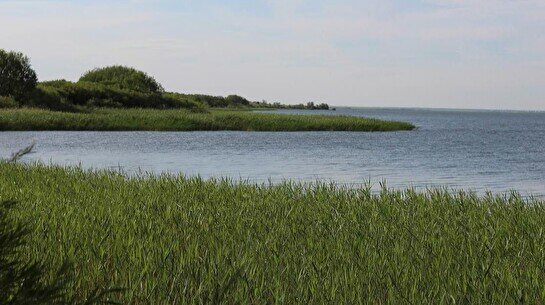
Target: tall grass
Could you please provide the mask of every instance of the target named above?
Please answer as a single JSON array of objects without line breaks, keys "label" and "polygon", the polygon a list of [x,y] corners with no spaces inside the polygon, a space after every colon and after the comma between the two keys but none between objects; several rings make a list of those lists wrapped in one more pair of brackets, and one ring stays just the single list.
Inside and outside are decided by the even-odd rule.
[{"label": "tall grass", "polygon": [[173,176],[141,176],[129,178],[114,172],[90,172],[75,168],[0,163],[0,200],[12,199],[21,202],[16,217],[24,219],[36,229],[22,254],[28,258],[52,261],[52,271],[67,258],[75,263],[77,281],[71,291],[85,292],[97,285],[108,287],[127,287],[120,300],[126,304],[511,304],[520,303],[539,304],[545,302],[545,206],[543,202],[522,200],[517,194],[501,197],[489,195],[482,197],[462,192],[454,195],[442,190],[425,192],[384,190],[374,195],[368,188],[348,189],[326,184],[300,184],[288,182],[272,186]]},{"label": "tall grass", "polygon": [[258,113],[247,111],[231,111],[215,110],[203,113],[184,110],[125,109],[99,109],[86,113],[78,113],[58,112],[36,109],[11,109],[0,111],[0,130],[99,130],[104,131],[127,130],[152,130],[175,131],[214,130],[273,131],[382,131],[409,130],[415,127],[409,123],[385,121],[373,119],[344,116],[308,116],[262,113]]},{"label": "tall grass", "polygon": [[26,238],[31,231],[26,225],[26,220],[15,222],[11,219],[11,211],[16,208],[16,203],[8,201],[4,202],[0,201],[0,305],[19,305],[28,304],[37,305],[41,304],[48,305],[67,305],[116,304],[110,298],[113,293],[123,291],[123,289],[86,289],[91,292],[85,299],[67,298],[66,293],[68,285],[74,279],[71,275],[69,264],[63,264],[59,270],[55,271],[44,269],[44,263],[34,261],[27,258],[21,258],[22,249],[27,243]]}]

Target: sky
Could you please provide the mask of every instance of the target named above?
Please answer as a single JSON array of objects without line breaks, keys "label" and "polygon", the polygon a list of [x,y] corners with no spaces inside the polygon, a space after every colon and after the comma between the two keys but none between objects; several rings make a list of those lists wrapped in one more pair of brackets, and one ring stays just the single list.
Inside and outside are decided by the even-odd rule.
[{"label": "sky", "polygon": [[92,68],[116,64],[131,66],[145,71],[156,78],[169,91],[218,95],[238,94],[253,100],[288,103],[324,102],[337,106],[464,108],[497,109],[545,110],[545,0],[232,0],[228,1],[210,0],[0,0],[0,48],[22,52],[29,56],[40,80],[64,79],[77,80],[82,73]]}]

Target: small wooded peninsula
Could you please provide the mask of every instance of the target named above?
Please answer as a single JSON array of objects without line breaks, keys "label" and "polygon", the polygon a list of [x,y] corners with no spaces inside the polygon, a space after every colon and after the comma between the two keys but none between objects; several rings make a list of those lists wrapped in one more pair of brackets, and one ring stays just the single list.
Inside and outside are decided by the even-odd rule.
[{"label": "small wooded peninsula", "polygon": [[65,130],[130,131],[142,130],[165,131],[231,130],[250,131],[388,131],[411,130],[416,127],[408,123],[387,121],[369,118],[327,115],[294,115],[270,113],[255,110],[290,109],[331,110],[329,104],[309,102],[305,104],[289,105],[276,102],[252,101],[238,95],[218,96],[169,92],[153,77],[142,71],[129,67],[117,65],[86,71],[77,81],[57,80],[39,82],[36,73],[31,67],[29,58],[22,53],[0,50],[0,76],[1,80],[0,95],[0,130]]}]

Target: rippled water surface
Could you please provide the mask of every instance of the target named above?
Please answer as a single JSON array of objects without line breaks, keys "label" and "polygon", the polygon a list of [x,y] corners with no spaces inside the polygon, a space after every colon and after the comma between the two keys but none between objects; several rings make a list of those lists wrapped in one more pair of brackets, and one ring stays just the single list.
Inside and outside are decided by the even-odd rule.
[{"label": "rippled water surface", "polygon": [[0,156],[7,157],[12,152],[32,142],[36,142],[36,152],[24,158],[28,161],[38,160],[60,164],[79,164],[87,168],[120,168],[130,173],[140,171],[181,173],[206,177],[229,177],[260,182],[270,180],[274,182],[284,179],[303,181],[323,180],[356,185],[369,180],[375,184],[384,179],[389,187],[416,187],[443,186],[484,191],[502,192],[515,189],[526,195],[545,195],[545,112],[518,112],[406,109],[342,108],[335,111],[279,111],[288,113],[366,116],[411,122],[419,127],[416,131],[384,133],[337,132],[177,132],[0,132]]}]

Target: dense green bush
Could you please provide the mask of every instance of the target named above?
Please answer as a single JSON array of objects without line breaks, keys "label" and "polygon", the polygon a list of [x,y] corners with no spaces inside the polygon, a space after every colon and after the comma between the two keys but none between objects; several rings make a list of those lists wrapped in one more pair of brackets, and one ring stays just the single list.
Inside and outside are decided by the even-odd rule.
[{"label": "dense green bush", "polygon": [[59,91],[54,88],[39,85],[29,96],[29,97],[21,102],[19,103],[23,106],[32,107],[47,108],[53,110],[59,111],[76,112],[81,112],[83,108],[71,102],[59,93]]},{"label": "dense green bush", "polygon": [[23,54],[18,52],[8,52],[0,49],[0,96],[13,96],[17,98],[21,98],[25,96],[35,88],[37,81],[37,76],[30,64],[29,58]]},{"label": "dense green bush", "polygon": [[206,95],[200,94],[191,94],[173,93],[169,93],[170,96],[175,96],[176,98],[188,101],[192,101],[196,103],[203,104],[209,107],[217,108],[236,107],[243,107],[250,106],[250,102],[246,99],[242,97],[235,95],[231,95],[227,97]]},{"label": "dense green bush", "polygon": [[[112,87],[103,84],[83,81],[75,83],[63,80],[57,80],[55,81],[43,82],[38,85],[38,90],[46,93],[50,96],[56,96],[70,104],[78,106],[103,107],[118,108],[124,107],[129,108],[157,108],[161,109],[172,108],[197,108],[199,105],[178,99],[174,96],[163,94],[152,94]],[[51,103],[44,101],[43,106],[49,107]]]},{"label": "dense green bush", "polygon": [[159,94],[165,91],[163,87],[152,77],[143,72],[130,67],[120,66],[109,66],[111,67],[99,68],[86,72],[79,80],[79,82],[84,82],[97,83],[112,88],[137,92],[147,94]]},{"label": "dense green bush", "polygon": [[247,99],[237,95],[230,95],[225,98],[229,105],[238,106],[240,105],[247,106],[251,103],[247,100]]},{"label": "dense green bush", "polygon": [[0,96],[0,109],[3,108],[15,108],[19,106],[19,105],[16,100],[12,97],[6,96]]},{"label": "dense green bush", "polygon": [[39,107],[43,107],[55,110],[66,110],[66,108],[89,107],[130,108],[147,108],[166,109],[181,108],[188,109],[199,112],[206,112],[208,107],[220,108],[233,107],[247,107],[252,106],[248,100],[242,97],[235,95],[231,95],[227,97],[193,94],[186,94],[169,92],[159,94],[142,92],[114,87],[99,83],[84,81],[80,81],[76,83],[64,80],[53,80],[39,83],[31,98],[23,103],[25,105]]},{"label": "dense green bush", "polygon": [[218,96],[214,96],[199,94],[181,94],[184,96],[197,102],[202,103],[211,107],[220,108],[229,106],[228,105],[228,104],[224,97]]},{"label": "dense green bush", "polygon": [[206,112],[209,105],[206,103],[194,98],[190,95],[179,93],[168,92],[163,94],[164,98],[170,99],[175,101],[175,108],[180,108],[191,109],[195,111],[202,112]]}]

